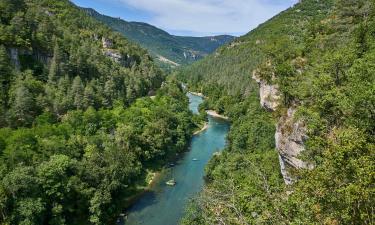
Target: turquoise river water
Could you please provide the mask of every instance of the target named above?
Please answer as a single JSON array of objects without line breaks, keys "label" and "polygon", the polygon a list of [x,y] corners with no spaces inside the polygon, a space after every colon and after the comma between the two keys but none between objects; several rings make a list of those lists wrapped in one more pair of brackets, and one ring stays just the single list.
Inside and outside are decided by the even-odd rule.
[{"label": "turquoise river water", "polygon": [[[126,218],[121,224],[128,225],[177,225],[183,216],[185,208],[190,199],[196,195],[201,190],[204,183],[203,177],[204,175],[204,168],[215,152],[222,150],[226,146],[225,138],[228,132],[230,124],[227,121],[215,118],[209,116],[209,120],[208,129],[193,137],[191,141],[190,150],[182,156],[175,166],[163,173],[151,190],[138,199],[132,207],[128,210]],[[204,101],[201,97],[190,94],[188,94],[190,102],[189,106],[193,113],[198,113],[198,106]],[[177,183],[174,187],[168,186],[164,183],[173,178]]]}]

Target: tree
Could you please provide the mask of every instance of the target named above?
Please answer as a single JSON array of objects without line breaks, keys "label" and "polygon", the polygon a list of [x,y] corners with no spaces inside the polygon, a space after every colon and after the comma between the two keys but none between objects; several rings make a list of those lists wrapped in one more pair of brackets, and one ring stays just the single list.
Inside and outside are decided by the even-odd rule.
[{"label": "tree", "polygon": [[84,86],[80,77],[78,76],[76,76],[73,81],[71,89],[72,94],[74,101],[74,105],[76,108],[77,109],[83,109],[84,107],[84,98],[83,100],[84,92]]},{"label": "tree", "polygon": [[94,107],[96,106],[95,95],[94,90],[90,83],[88,84],[87,84],[84,90],[83,103],[83,107],[86,109],[91,106]]},{"label": "tree", "polygon": [[10,111],[11,125],[15,127],[22,126],[27,126],[31,125],[32,122],[34,117],[35,111],[35,102],[31,94],[28,89],[24,84],[20,84],[15,90],[12,94],[11,107]]},{"label": "tree", "polygon": [[17,214],[16,218],[17,223],[21,225],[38,225],[43,223],[43,219],[45,208],[44,201],[40,198],[24,198],[19,201],[18,201],[16,206],[17,210]]},{"label": "tree", "polygon": [[66,221],[71,218],[68,217],[68,212],[73,209],[75,204],[74,200],[74,187],[75,186],[71,187],[76,165],[76,161],[71,159],[67,156],[63,155],[53,155],[49,161],[44,162],[38,166],[37,173],[41,187],[46,196],[47,206],[49,212],[52,217],[49,223],[55,225],[66,224]]},{"label": "tree", "polygon": [[60,65],[62,58],[57,40],[56,41],[54,49],[53,57],[51,61],[50,67],[49,69],[48,82],[52,84],[55,84],[59,78],[60,72]]},{"label": "tree", "polygon": [[9,22],[15,12],[19,10],[23,10],[25,7],[25,5],[24,0],[2,0],[0,3],[0,17],[2,22],[7,23]]},{"label": "tree", "polygon": [[7,53],[5,47],[1,45],[0,48],[0,127],[6,125],[5,120],[6,110],[8,102],[8,94],[12,72],[11,64]]},{"label": "tree", "polygon": [[111,79],[110,79],[105,83],[104,87],[103,100],[102,104],[107,108],[113,107],[112,106],[115,96],[115,84],[113,80]]}]

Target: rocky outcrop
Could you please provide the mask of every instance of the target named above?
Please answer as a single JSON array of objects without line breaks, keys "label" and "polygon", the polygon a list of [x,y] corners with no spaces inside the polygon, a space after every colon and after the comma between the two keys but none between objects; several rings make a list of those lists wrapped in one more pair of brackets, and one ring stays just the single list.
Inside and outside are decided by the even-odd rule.
[{"label": "rocky outcrop", "polygon": [[[301,153],[305,150],[305,143],[308,137],[306,136],[307,131],[306,124],[301,120],[296,120],[295,116],[296,108],[292,107],[288,109],[287,114],[281,117],[277,123],[275,137],[276,149],[279,154],[279,158],[281,173],[286,184],[292,184],[294,180],[293,176],[290,173],[290,169],[314,168],[313,166],[303,161],[299,158]],[[259,71],[255,70],[253,73],[252,78],[259,84],[260,104],[266,109],[270,111],[276,111],[280,104],[281,97],[280,95],[278,85],[270,84],[259,76]],[[275,75],[273,73],[273,81]]]},{"label": "rocky outcrop", "polygon": [[102,38],[102,44],[103,48],[108,49],[108,48],[112,48],[113,44],[113,43],[110,39],[103,37]]},{"label": "rocky outcrop", "polygon": [[24,49],[21,48],[21,49],[13,47],[11,47],[7,50],[10,57],[11,62],[15,68],[15,69],[19,71],[21,69],[21,65],[20,56],[29,56],[35,60],[40,62],[44,64],[49,64],[52,58],[52,56],[48,54],[43,53],[35,49],[34,50]]},{"label": "rocky outcrop", "polygon": [[102,40],[103,54],[118,63],[121,63],[123,59],[123,57],[118,50],[112,49],[113,45],[113,41],[105,37],[102,37]]},{"label": "rocky outcrop", "polygon": [[162,62],[165,63],[166,63],[172,66],[173,67],[177,67],[181,65],[177,63],[164,57],[160,55],[157,55],[157,59]]},{"label": "rocky outcrop", "polygon": [[314,166],[303,161],[299,158],[301,153],[305,150],[305,143],[308,138],[306,134],[307,132],[306,124],[301,120],[296,120],[295,115],[296,109],[292,107],[288,109],[287,115],[280,118],[276,129],[275,138],[276,148],[279,154],[280,164],[281,168],[281,172],[284,178],[285,183],[289,184],[293,183],[294,179],[290,174],[288,170],[291,168],[296,169],[312,169]]},{"label": "rocky outcrop", "polygon": [[185,52],[184,50],[183,55],[185,59],[196,60],[203,56],[204,54],[199,52],[195,52],[190,50],[186,51]]},{"label": "rocky outcrop", "polygon": [[110,58],[115,61],[115,62],[120,63],[121,59],[122,61],[122,56],[118,51],[110,49],[105,49],[103,52],[105,56],[109,57]]},{"label": "rocky outcrop", "polygon": [[10,58],[13,65],[15,66],[16,70],[20,70],[21,64],[20,65],[19,54],[19,50],[16,48],[10,48],[9,50],[10,54]]},{"label": "rocky outcrop", "polygon": [[268,84],[267,81],[261,79],[258,74],[258,70],[255,70],[252,77],[259,85],[260,100],[260,104],[265,108],[270,111],[275,111],[280,104],[280,98],[281,98],[279,93],[278,86],[272,84]]}]

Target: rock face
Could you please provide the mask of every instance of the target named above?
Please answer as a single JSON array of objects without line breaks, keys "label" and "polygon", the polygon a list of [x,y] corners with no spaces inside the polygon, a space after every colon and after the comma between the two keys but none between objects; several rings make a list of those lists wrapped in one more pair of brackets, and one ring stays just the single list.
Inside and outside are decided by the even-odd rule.
[{"label": "rock face", "polygon": [[[313,168],[313,166],[299,159],[299,154],[305,150],[305,146],[304,144],[308,137],[306,136],[307,130],[306,125],[303,121],[295,119],[296,107],[292,107],[288,109],[287,115],[281,117],[277,123],[275,136],[276,148],[279,154],[279,159],[281,171],[285,182],[288,185],[293,183],[294,179],[289,173],[289,169]],[[260,92],[260,104],[266,109],[270,111],[275,111],[279,106],[281,97],[277,85],[272,85],[261,79],[258,75],[258,71],[254,70],[252,78],[259,84]]]},{"label": "rock face", "polygon": [[121,54],[114,50],[109,49],[105,49],[103,52],[105,56],[106,56],[112,59],[113,60],[118,63],[120,62],[122,58]]},{"label": "rock face", "polygon": [[10,54],[10,58],[13,65],[15,66],[16,70],[20,70],[21,65],[20,67],[19,54],[19,52],[17,48],[10,48],[9,50]]},{"label": "rock face", "polygon": [[102,41],[103,53],[104,55],[110,58],[116,62],[119,63],[121,62],[123,58],[121,54],[120,54],[118,50],[112,49],[113,45],[113,42],[109,39],[105,37],[102,37]]},{"label": "rock face", "polygon": [[113,44],[114,43],[110,40],[104,37],[102,37],[102,42],[103,48],[107,49],[108,48],[112,48]]},{"label": "rock face", "polygon": [[280,164],[281,168],[281,172],[284,178],[285,183],[289,184],[293,183],[294,179],[288,172],[288,168],[301,169],[305,169],[307,168],[312,169],[313,165],[307,163],[299,159],[300,153],[306,149],[304,144],[308,138],[306,134],[307,132],[306,124],[303,121],[295,119],[296,108],[289,108],[287,114],[279,119],[275,135],[276,148],[279,154]]},{"label": "rock face", "polygon": [[33,58],[33,59],[43,63],[44,64],[49,64],[52,58],[52,56],[41,52],[35,49],[33,50],[25,49],[21,49],[12,47],[7,49],[11,62],[17,71],[19,71],[21,68],[20,56],[29,56]]},{"label": "rock face", "polygon": [[259,71],[255,70],[252,77],[259,85],[260,99],[260,104],[265,108],[270,111],[275,111],[280,104],[280,98],[281,98],[278,90],[278,86],[276,85],[269,84],[258,76],[258,72]]},{"label": "rock face", "polygon": [[191,51],[185,51],[184,50],[183,55],[185,59],[190,59],[195,60],[199,59],[199,54],[203,55],[205,54],[197,52]]}]

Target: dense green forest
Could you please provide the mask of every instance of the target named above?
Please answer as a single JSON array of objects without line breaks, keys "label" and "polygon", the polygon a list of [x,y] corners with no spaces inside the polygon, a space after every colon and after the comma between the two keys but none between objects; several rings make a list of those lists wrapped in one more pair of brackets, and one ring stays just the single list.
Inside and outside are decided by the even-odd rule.
[{"label": "dense green forest", "polygon": [[108,109],[117,104],[127,105],[138,97],[147,95],[151,91],[160,86],[164,76],[154,65],[146,51],[129,42],[117,33],[86,15],[68,1],[24,1],[2,0],[0,6],[1,13],[0,36],[0,67],[2,72],[1,82],[2,88],[1,97],[0,115],[1,126],[30,126],[36,117],[46,110],[59,118],[69,110],[76,109],[86,109],[91,106],[97,109],[103,107]]},{"label": "dense green forest", "polygon": [[[212,159],[206,170],[206,185],[200,196],[193,201],[182,224],[374,224],[375,192],[375,132],[375,2],[367,0],[304,0],[293,7],[283,12],[244,36],[221,48],[208,57],[180,71],[177,76],[192,89],[204,93],[208,98],[202,107],[214,109],[231,117],[233,123],[228,139],[228,145],[223,154]],[[288,108],[297,108],[296,118],[307,125],[307,139],[304,144],[306,149],[299,158],[314,165],[314,169],[289,170],[297,180],[290,185],[285,185],[280,172],[278,154],[275,150],[275,124],[287,114]],[[279,88],[280,96],[280,104],[274,113],[262,108],[259,103],[259,86],[252,78],[254,70],[262,80]]]},{"label": "dense green forest", "polygon": [[101,14],[92,9],[85,9],[84,10],[90,15],[121,33],[126,37],[145,48],[149,50],[160,66],[168,68],[172,67],[176,67],[176,65],[184,65],[196,62],[214,51],[219,47],[233,40],[233,36],[226,35],[203,37],[188,37],[172,35],[156,27],[145,23],[135,22],[128,22],[121,19],[107,16]]},{"label": "dense green forest", "polygon": [[112,223],[124,208],[127,199],[142,191],[147,185],[150,173],[161,168],[172,155],[185,150],[195,126],[192,119],[192,114],[188,109],[188,100],[178,83],[172,79],[165,80],[165,75],[156,66],[146,51],[127,41],[124,37],[87,15],[67,0],[0,0],[0,190],[0,224],[21,224],[25,225],[38,224],[105,224]]}]

